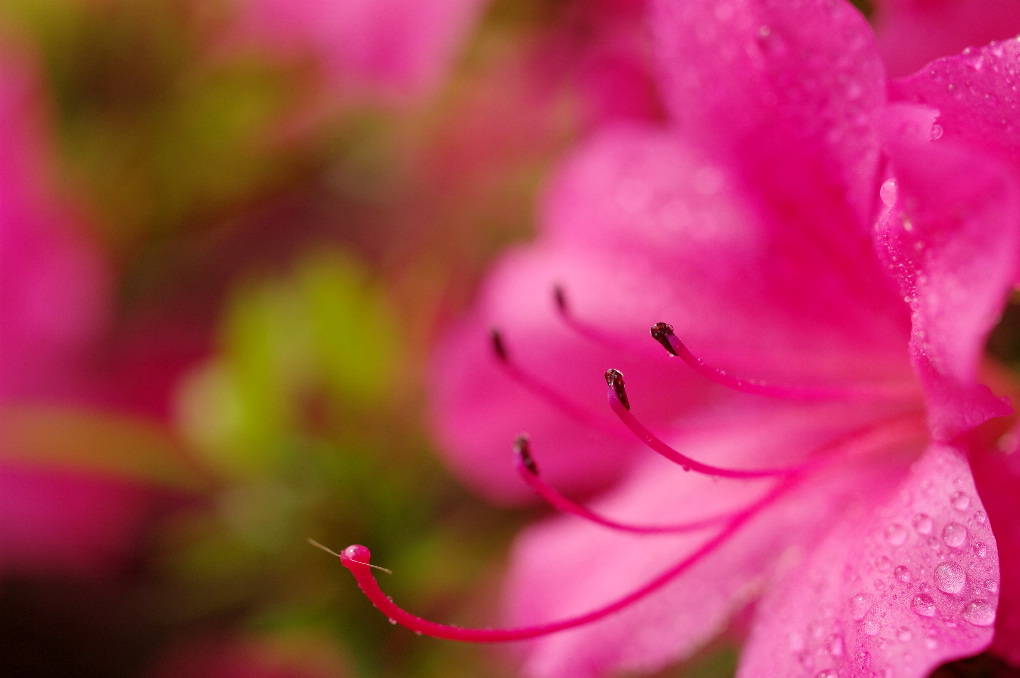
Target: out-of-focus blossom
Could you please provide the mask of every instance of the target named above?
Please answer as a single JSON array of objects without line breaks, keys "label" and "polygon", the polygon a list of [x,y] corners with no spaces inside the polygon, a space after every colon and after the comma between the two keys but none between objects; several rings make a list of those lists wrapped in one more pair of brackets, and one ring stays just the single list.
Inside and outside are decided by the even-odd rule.
[{"label": "out-of-focus blossom", "polygon": [[238,29],[240,36],[257,40],[273,51],[294,57],[311,57],[319,63],[330,83],[339,91],[402,99],[419,97],[431,91],[439,82],[459,48],[468,29],[472,26],[483,6],[482,0],[428,0],[424,2],[396,0],[238,0],[241,19]]},{"label": "out-of-focus blossom", "polygon": [[24,572],[98,572],[123,561],[129,546],[128,537],[138,525],[143,492],[134,482],[57,464],[41,464],[30,457],[17,433],[23,420],[20,413],[26,406],[88,401],[95,393],[87,355],[107,316],[106,298],[109,276],[99,254],[57,189],[44,121],[47,117],[35,71],[29,55],[8,44],[0,48],[0,200],[0,420],[0,574],[16,570]]},{"label": "out-of-focus blossom", "polygon": [[[1000,463],[992,423],[1012,410],[980,382],[983,344],[1003,307],[1020,259],[1020,184],[1014,158],[1019,42],[997,45],[932,64],[935,74],[888,82],[874,37],[863,17],[847,3],[758,1],[740,3],[658,2],[651,13],[668,122],[608,128],[572,157],[548,193],[538,241],[507,256],[487,282],[474,315],[441,347],[434,377],[437,430],[453,466],[470,484],[499,501],[521,500],[529,491],[505,459],[509,440],[526,430],[544,481],[567,493],[602,491],[594,510],[615,520],[649,527],[712,521],[712,525],[674,535],[639,535],[564,516],[527,530],[516,547],[508,583],[508,618],[519,625],[571,618],[645,590],[620,611],[536,640],[524,647],[525,672],[534,676],[598,676],[621,670],[648,670],[689,655],[757,600],[740,676],[924,675],[942,662],[980,652],[992,643],[1000,585],[998,540],[1005,571],[1013,571],[1011,525],[997,526],[991,506],[1009,502],[1011,482],[975,487],[968,460]],[[695,351],[690,370],[646,337],[649,325],[672,322],[683,344],[658,331],[669,352]],[[600,375],[609,367],[623,370],[630,405],[611,384],[607,409]],[[1014,627],[1001,622],[999,645],[1015,642]],[[1013,619],[1014,599],[1002,598],[1000,620]],[[672,468],[647,447],[680,461]],[[538,478],[530,462],[521,466],[526,478]]]},{"label": "out-of-focus blossom", "polygon": [[1020,5],[1012,0],[987,0],[977,3],[960,0],[878,0],[874,20],[879,47],[890,75],[897,76],[908,75],[932,60],[942,56],[957,53],[968,47],[978,47],[994,40],[1011,38],[1020,31]]}]

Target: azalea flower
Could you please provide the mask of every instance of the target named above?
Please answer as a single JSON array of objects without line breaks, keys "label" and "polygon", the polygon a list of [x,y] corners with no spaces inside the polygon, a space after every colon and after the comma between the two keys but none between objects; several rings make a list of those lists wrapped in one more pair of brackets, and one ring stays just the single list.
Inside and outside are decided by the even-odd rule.
[{"label": "azalea flower", "polygon": [[[464,641],[518,641],[525,675],[583,677],[653,669],[688,656],[739,618],[749,620],[739,676],[923,676],[945,661],[1016,643],[1015,601],[999,568],[1015,569],[1015,530],[996,519],[1016,504],[1005,433],[1010,405],[984,385],[983,345],[1016,279],[1020,241],[1020,189],[1016,164],[1016,88],[1020,42],[1010,41],[934,62],[911,78],[888,80],[869,24],[849,3],[828,1],[661,2],[649,11],[668,122],[608,127],[572,156],[548,191],[537,241],[507,255],[488,279],[472,317],[453,331],[437,355],[433,380],[437,434],[453,468],[470,484],[495,501],[516,502],[538,495],[565,513],[526,530],[514,549],[507,579],[506,629],[465,629],[422,620],[398,608],[377,586],[366,547],[351,546],[338,555],[374,603],[391,619],[420,632]],[[516,473],[506,449],[516,436]]]}]

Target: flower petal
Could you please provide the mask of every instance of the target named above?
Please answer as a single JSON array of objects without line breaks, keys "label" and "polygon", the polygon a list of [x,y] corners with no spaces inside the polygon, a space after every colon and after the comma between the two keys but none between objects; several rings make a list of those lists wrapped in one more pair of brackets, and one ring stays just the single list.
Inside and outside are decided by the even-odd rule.
[{"label": "flower petal", "polygon": [[[786,384],[837,386],[874,382],[904,384],[915,389],[905,346],[909,331],[904,307],[875,260],[870,241],[862,236],[853,248],[843,248],[830,229],[808,230],[762,213],[733,178],[660,129],[633,126],[616,128],[599,136],[568,163],[550,192],[543,216],[544,232],[538,243],[507,258],[484,287],[475,315],[449,335],[435,362],[434,420],[445,452],[470,482],[503,499],[527,495],[513,473],[505,452],[516,434],[530,432],[549,452],[551,478],[565,489],[592,489],[609,483],[626,463],[622,447],[605,424],[570,421],[550,403],[512,382],[493,356],[487,332],[498,326],[517,365],[602,418],[607,412],[601,374],[610,366],[624,371],[643,420],[673,424],[701,402],[711,385],[668,357],[647,335],[652,323],[672,322],[680,335],[703,358],[735,373]],[[572,314],[612,338],[621,348],[602,346],[570,329],[554,308],[554,286],[563,285]]]},{"label": "flower petal", "polygon": [[671,1],[661,1],[653,5],[652,28],[658,41],[664,96],[681,129],[727,162],[761,192],[773,211],[804,223],[830,224],[864,223],[870,212],[872,183],[877,169],[878,140],[872,116],[885,100],[883,69],[871,30],[862,15],[847,2],[809,0]]},{"label": "flower petal", "polygon": [[890,81],[890,100],[925,105],[938,111],[940,142],[962,141],[972,146],[997,155],[1015,168],[1020,167],[1020,127],[1015,110],[1020,102],[1020,38],[990,44],[979,49],[970,49],[959,55],[937,59],[910,77]]},{"label": "flower petal", "polygon": [[898,283],[912,313],[911,345],[915,366],[928,394],[933,435],[943,441],[988,419],[1008,413],[1010,408],[977,382],[977,371],[985,340],[1000,315],[1020,260],[1020,189],[1013,175],[992,157],[958,144],[911,139],[923,125],[916,109],[899,108],[890,114],[901,122],[889,126],[887,146],[895,180],[886,182],[882,194],[887,205],[876,226],[877,253]]},{"label": "flower petal", "polygon": [[965,457],[957,450],[936,445],[915,463],[900,488],[875,503],[845,515],[799,567],[759,603],[751,637],[744,650],[738,676],[797,677],[807,675],[857,676],[888,675],[922,678],[942,662],[981,652],[992,640],[999,572],[995,538],[988,524],[980,520],[982,510]]},{"label": "flower petal", "polygon": [[988,515],[988,520],[994,532],[998,546],[1000,565],[1002,572],[999,610],[996,620],[992,650],[1015,666],[1020,666],[1020,571],[1020,521],[1016,520],[1020,513],[1020,455],[1017,451],[1017,436],[1015,431],[1002,441],[1007,448],[1005,452],[997,449],[978,448],[971,451],[970,455],[976,486]]},{"label": "flower petal", "polygon": [[991,40],[1009,37],[1020,31],[1020,4],[1012,0],[986,0],[976,3],[971,0],[880,0],[877,4],[874,20],[878,43],[890,75],[895,76],[907,75],[921,68],[931,60],[947,55],[957,53],[969,46],[983,45]]}]

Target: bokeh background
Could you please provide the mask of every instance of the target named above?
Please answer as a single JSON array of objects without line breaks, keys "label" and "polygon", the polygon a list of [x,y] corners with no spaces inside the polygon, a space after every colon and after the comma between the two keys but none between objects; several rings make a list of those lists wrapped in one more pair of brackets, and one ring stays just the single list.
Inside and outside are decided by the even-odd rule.
[{"label": "bokeh background", "polygon": [[[394,573],[383,585],[402,605],[429,618],[472,625],[498,622],[501,561],[516,530],[542,511],[488,506],[457,485],[438,463],[428,425],[428,354],[447,323],[469,305],[476,283],[497,252],[530,236],[541,188],[562,155],[599,124],[660,117],[638,0],[5,0],[0,7],[0,674],[6,677],[444,678],[512,676],[512,652],[421,638],[384,622],[336,560],[306,544],[308,536],[335,548],[362,542]],[[733,670],[735,651],[723,643],[671,675],[725,675]],[[1009,331],[996,340],[1014,350]]]},{"label": "bokeh background", "polygon": [[645,38],[636,1],[556,2],[537,0],[4,0],[0,6],[0,674],[6,676],[149,677],[510,676],[502,651],[434,641],[384,623],[337,560],[305,544],[309,536],[338,549],[360,541],[394,574],[384,585],[404,606],[441,621],[496,623],[501,560],[516,529],[536,513],[489,507],[455,485],[429,447],[427,355],[443,326],[470,302],[475,284],[494,254],[531,233],[536,197],[551,167],[570,145],[603,120],[659,114],[647,77]]}]

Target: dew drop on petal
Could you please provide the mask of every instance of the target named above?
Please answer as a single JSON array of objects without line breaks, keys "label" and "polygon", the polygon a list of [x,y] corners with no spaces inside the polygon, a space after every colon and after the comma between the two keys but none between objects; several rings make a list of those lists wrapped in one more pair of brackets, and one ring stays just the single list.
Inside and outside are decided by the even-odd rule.
[{"label": "dew drop on petal", "polygon": [[915,530],[918,534],[925,535],[931,534],[933,527],[933,521],[927,514],[919,513],[912,518],[912,524]]},{"label": "dew drop on petal", "polygon": [[894,523],[887,525],[884,531],[886,541],[893,546],[899,546],[905,543],[908,534],[906,528],[902,525],[898,523]]},{"label": "dew drop on petal", "polygon": [[911,574],[909,570],[906,566],[900,565],[895,568],[894,573],[894,578],[898,581],[905,583],[911,581]]},{"label": "dew drop on petal", "polygon": [[889,558],[885,556],[879,556],[875,561],[875,566],[878,572],[888,572],[892,566],[891,562]]},{"label": "dew drop on petal", "polygon": [[969,507],[971,502],[969,496],[966,492],[957,491],[951,495],[950,501],[953,508],[959,511],[966,511]]},{"label": "dew drop on petal", "polygon": [[996,611],[994,606],[986,600],[980,599],[975,599],[967,604],[963,609],[962,614],[963,619],[969,623],[976,626],[990,626],[994,623],[996,616]]},{"label": "dew drop on petal", "polygon": [[869,636],[874,636],[878,635],[879,631],[879,626],[878,622],[873,619],[869,619],[862,622],[861,628],[864,633]]},{"label": "dew drop on petal", "polygon": [[967,538],[967,528],[958,523],[950,523],[944,527],[942,534],[942,538],[946,545],[954,548],[958,548],[964,544]]},{"label": "dew drop on petal", "polygon": [[880,197],[882,201],[886,206],[891,208],[896,204],[898,192],[896,180],[894,178],[890,178],[883,183],[880,188]]},{"label": "dew drop on petal", "polygon": [[934,123],[931,129],[930,136],[931,140],[936,140],[942,137],[943,129],[941,125]]},{"label": "dew drop on petal", "polygon": [[976,542],[973,546],[973,550],[976,556],[980,558],[984,558],[987,557],[987,545],[982,542]]},{"label": "dew drop on petal", "polygon": [[931,617],[935,615],[936,611],[936,606],[933,598],[924,592],[915,596],[911,602],[911,608],[918,615],[926,617]]},{"label": "dew drop on petal", "polygon": [[994,579],[987,579],[984,583],[985,589],[993,593],[997,592],[999,587],[998,585],[998,581]]},{"label": "dew drop on petal", "polygon": [[937,566],[934,571],[933,576],[936,587],[941,591],[945,593],[954,594],[959,593],[964,587],[966,580],[966,575],[964,571],[960,566],[953,562],[944,562]]},{"label": "dew drop on petal", "polygon": [[850,612],[853,619],[858,621],[864,618],[871,609],[871,597],[864,593],[858,593],[850,599]]},{"label": "dew drop on petal", "polygon": [[984,524],[987,520],[987,514],[983,511],[980,510],[975,512],[974,516],[974,520],[979,524]]}]

